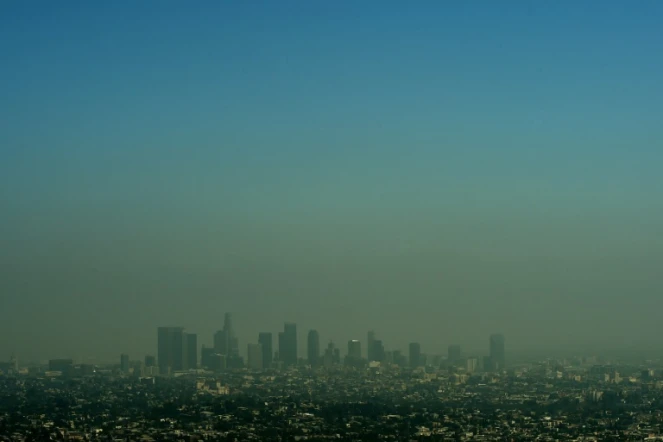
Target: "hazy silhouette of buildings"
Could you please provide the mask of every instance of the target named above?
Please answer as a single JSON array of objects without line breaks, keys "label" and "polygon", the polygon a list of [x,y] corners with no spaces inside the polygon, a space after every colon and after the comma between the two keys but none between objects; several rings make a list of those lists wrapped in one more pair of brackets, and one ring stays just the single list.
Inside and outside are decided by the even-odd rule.
[{"label": "hazy silhouette of buildings", "polygon": [[461,359],[461,347],[458,345],[449,345],[448,348],[448,359],[449,363],[453,364],[458,363]]},{"label": "hazy silhouette of buildings", "polygon": [[124,373],[129,373],[130,369],[129,356],[126,354],[121,354],[120,359],[120,370]]},{"label": "hazy silhouette of buildings", "polygon": [[383,345],[382,340],[374,339],[371,344],[372,348],[371,354],[373,359],[371,361],[386,362],[385,350]]},{"label": "hazy silhouette of buildings", "polygon": [[369,362],[377,360],[375,357],[374,352],[375,331],[371,330],[367,332],[367,358]]},{"label": "hazy silhouette of buildings", "polygon": [[296,324],[292,323],[284,323],[284,331],[279,333],[279,357],[285,367],[289,367],[296,366],[297,362],[297,335]]},{"label": "hazy silhouette of buildings", "polygon": [[226,353],[221,353],[226,355],[231,358],[239,357],[239,348],[238,339],[236,336],[233,328],[232,313],[225,313],[224,320],[224,326],[223,331],[225,332],[226,346]]},{"label": "hazy silhouette of buildings", "polygon": [[489,366],[490,364],[489,370],[496,371],[503,370],[505,367],[505,337],[501,334],[497,333],[491,335],[489,339]]},{"label": "hazy silhouette of buildings", "polygon": [[214,349],[216,354],[224,355],[226,367],[236,368],[240,368],[243,364],[242,358],[239,355],[239,344],[233,328],[232,313],[225,313],[224,318],[224,325],[222,330],[217,331],[214,335]]},{"label": "hazy silhouette of buildings", "polygon": [[258,341],[261,346],[262,350],[262,363],[264,369],[271,368],[272,364],[273,356],[273,338],[271,332],[261,332],[258,337]]},{"label": "hazy silhouette of buildings", "polygon": [[349,340],[348,343],[348,352],[346,358],[346,365],[353,366],[357,367],[360,366],[362,361],[361,344],[359,340]]},{"label": "hazy silhouette of buildings", "polygon": [[213,341],[214,350],[219,354],[224,354],[224,355],[228,353],[228,342],[226,336],[226,331],[220,330],[214,334]]},{"label": "hazy silhouette of buildings", "polygon": [[156,366],[156,357],[152,355],[147,355],[145,356],[144,365],[146,367],[152,367]]},{"label": "hazy silhouette of buildings", "polygon": [[419,343],[409,343],[409,366],[413,368],[421,366],[422,359],[421,354],[421,349]]},{"label": "hazy silhouette of buildings", "polygon": [[168,374],[174,371],[179,371],[187,369],[186,344],[187,344],[186,335],[183,327],[158,327],[158,358],[159,370],[161,374]]},{"label": "hazy silhouette of buildings", "polygon": [[359,340],[352,340],[348,341],[348,356],[353,359],[357,360],[361,359],[361,344]]},{"label": "hazy silhouette of buildings", "polygon": [[64,374],[70,372],[73,367],[73,359],[50,359],[48,366],[50,371],[58,371]]},{"label": "hazy silhouette of buildings", "polygon": [[330,341],[325,351],[323,359],[323,364],[325,368],[331,368],[335,365],[340,364],[340,350]]},{"label": "hazy silhouette of buildings", "polygon": [[472,357],[467,359],[466,365],[466,369],[469,374],[473,373],[478,370],[479,366],[479,360],[476,358]]},{"label": "hazy silhouette of buildings", "polygon": [[320,346],[319,333],[315,330],[310,330],[308,334],[307,341],[307,357],[309,365],[314,368],[320,366]]},{"label": "hazy silhouette of buildings", "polygon": [[187,345],[186,344],[187,357],[187,365],[189,369],[193,369],[197,368],[198,364],[197,338],[197,334],[186,333]]}]

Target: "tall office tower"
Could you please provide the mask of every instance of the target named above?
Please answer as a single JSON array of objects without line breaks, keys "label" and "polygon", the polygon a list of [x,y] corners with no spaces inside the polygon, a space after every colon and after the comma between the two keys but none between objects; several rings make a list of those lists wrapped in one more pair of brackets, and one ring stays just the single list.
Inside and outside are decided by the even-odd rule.
[{"label": "tall office tower", "polygon": [[330,341],[324,353],[323,360],[323,366],[326,368],[330,368],[337,363],[336,360],[336,350],[334,344]]},{"label": "tall office tower", "polygon": [[393,363],[399,366],[400,367],[406,367],[407,365],[407,360],[406,356],[402,354],[403,353],[399,350],[394,350],[393,353]]},{"label": "tall office tower", "polygon": [[449,345],[448,350],[448,361],[453,364],[454,363],[458,362],[461,358],[461,347],[458,345]]},{"label": "tall office tower", "polygon": [[317,368],[320,364],[320,350],[319,333],[315,330],[310,330],[308,334],[307,341],[307,354],[308,364],[313,368]]},{"label": "tall office tower", "polygon": [[214,371],[221,371],[227,369],[227,360],[225,355],[217,354],[219,353],[215,353],[210,356],[210,360],[208,368]]},{"label": "tall office tower", "polygon": [[374,349],[375,333],[373,330],[369,330],[367,336],[367,358],[369,362],[377,360],[375,357],[374,353]]},{"label": "tall office tower", "polygon": [[226,332],[222,330],[218,330],[214,335],[214,349],[216,353],[225,355],[229,353],[229,348],[227,336]]},{"label": "tall office tower", "polygon": [[158,327],[158,358],[159,370],[161,374],[168,374],[174,371],[184,370],[187,368],[186,347],[186,339],[183,327]]},{"label": "tall office tower", "polygon": [[197,334],[187,334],[187,365],[189,369],[194,369],[198,367],[198,362],[197,339]]},{"label": "tall office tower", "polygon": [[238,340],[236,336],[233,328],[232,317],[232,313],[225,313],[224,322],[224,326],[223,330],[226,334],[227,350],[227,355],[231,357],[239,357],[239,347]]},{"label": "tall office tower", "polygon": [[421,366],[421,351],[419,343],[409,343],[409,366],[412,368]]},{"label": "tall office tower", "polygon": [[259,332],[258,342],[262,347],[262,358],[263,368],[267,369],[272,367],[273,350],[272,343],[272,332]]},{"label": "tall office tower", "polygon": [[156,357],[152,355],[147,355],[146,354],[144,363],[145,367],[152,367],[156,366]]},{"label": "tall office tower", "polygon": [[211,360],[212,355],[217,354],[215,349],[212,347],[206,347],[204,344],[201,349],[201,367],[206,368],[211,368],[212,364],[212,358]]},{"label": "tall office tower", "polygon": [[348,365],[358,365],[361,361],[361,344],[359,340],[349,340],[348,343],[348,350],[347,357]]},{"label": "tall office tower", "polygon": [[501,334],[492,334],[489,340],[490,362],[490,370],[497,371],[503,370],[505,367],[505,337]]},{"label": "tall office tower", "polygon": [[468,373],[473,373],[478,370],[479,362],[477,358],[476,358],[468,358],[467,360],[466,369]]},{"label": "tall office tower", "polygon": [[296,324],[292,323],[285,323],[284,328],[284,332],[279,332],[279,356],[285,367],[297,366],[297,337]]},{"label": "tall office tower", "polygon": [[123,373],[128,373],[130,368],[129,360],[129,356],[126,354],[121,354],[120,359],[120,368]]},{"label": "tall office tower", "polygon": [[385,352],[383,344],[381,340],[374,339],[372,342],[372,347],[371,354],[373,359],[371,360],[374,361],[385,362],[386,360]]},{"label": "tall office tower", "polygon": [[333,363],[337,365],[341,363],[340,350],[340,348],[334,348],[333,351]]}]

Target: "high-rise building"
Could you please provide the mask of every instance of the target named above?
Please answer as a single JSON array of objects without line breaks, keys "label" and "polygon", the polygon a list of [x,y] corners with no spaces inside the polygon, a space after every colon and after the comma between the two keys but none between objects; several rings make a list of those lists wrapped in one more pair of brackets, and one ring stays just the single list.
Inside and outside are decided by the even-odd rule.
[{"label": "high-rise building", "polygon": [[499,371],[505,369],[505,337],[501,334],[497,333],[491,335],[489,340],[490,362],[490,370],[495,371]]},{"label": "high-rise building", "polygon": [[226,332],[222,330],[218,330],[214,335],[214,349],[216,353],[225,355],[229,353],[229,348],[227,336]]},{"label": "high-rise building", "polygon": [[225,370],[227,367],[227,359],[225,355],[217,354],[219,353],[213,353],[209,358],[209,365],[208,367],[210,370],[217,371]]},{"label": "high-rise building", "polygon": [[394,350],[392,354],[393,359],[393,363],[399,366],[400,367],[406,367],[408,364],[407,357],[399,350]]},{"label": "high-rise building", "polygon": [[369,362],[375,361],[377,360],[374,354],[374,349],[375,333],[373,330],[369,330],[367,334],[367,358]]},{"label": "high-rise building", "polygon": [[308,334],[307,341],[307,354],[308,364],[313,368],[320,366],[320,348],[319,333],[315,330],[310,330]]},{"label": "high-rise building", "polygon": [[421,349],[419,343],[409,343],[409,367],[413,368],[421,366]]},{"label": "high-rise building", "polygon": [[145,357],[144,366],[147,367],[152,367],[156,366],[156,357],[152,355],[146,355]]},{"label": "high-rise building", "polygon": [[466,369],[469,374],[473,373],[478,369],[479,363],[478,359],[476,358],[468,358],[467,361],[466,365]]},{"label": "high-rise building", "polygon": [[224,326],[223,330],[226,334],[227,346],[227,355],[232,358],[239,356],[239,348],[238,341],[233,328],[232,313],[225,313],[224,322]]},{"label": "high-rise building", "polygon": [[262,358],[263,368],[267,369],[272,367],[273,352],[272,341],[273,340],[271,332],[259,332],[258,342],[262,347]]},{"label": "high-rise building", "polygon": [[324,353],[323,360],[323,366],[328,369],[339,363],[336,358],[340,359],[340,355],[337,357],[337,350],[332,342],[330,341]]},{"label": "high-rise building", "polygon": [[187,365],[189,369],[193,369],[197,368],[198,364],[197,338],[197,334],[193,334],[187,333]]},{"label": "high-rise building", "polygon": [[348,359],[353,362],[357,362],[361,360],[361,344],[359,340],[352,340],[348,341]]},{"label": "high-rise building", "polygon": [[461,347],[458,345],[449,345],[448,350],[448,361],[453,364],[453,363],[457,363],[461,358]]},{"label": "high-rise building", "polygon": [[382,340],[373,339],[372,344],[371,343],[372,348],[371,353],[372,361],[386,362],[385,350],[383,345]]},{"label": "high-rise building", "polygon": [[248,358],[248,368],[251,370],[263,370],[263,350],[261,344],[256,344],[250,343],[247,350]]},{"label": "high-rise building", "polygon": [[285,323],[284,327],[284,331],[279,333],[279,355],[280,359],[283,363],[284,367],[296,366],[297,362],[297,337],[296,324],[292,323]]},{"label": "high-rise building", "polygon": [[161,374],[168,374],[174,371],[187,370],[186,346],[187,342],[183,327],[158,327],[158,358],[159,370]]},{"label": "high-rise building", "polygon": [[129,373],[130,369],[129,356],[126,354],[121,354],[120,359],[120,370],[124,373]]},{"label": "high-rise building", "polygon": [[217,354],[215,348],[213,347],[207,347],[203,344],[201,351],[201,367],[211,369],[212,365],[212,358],[211,360],[212,355]]}]

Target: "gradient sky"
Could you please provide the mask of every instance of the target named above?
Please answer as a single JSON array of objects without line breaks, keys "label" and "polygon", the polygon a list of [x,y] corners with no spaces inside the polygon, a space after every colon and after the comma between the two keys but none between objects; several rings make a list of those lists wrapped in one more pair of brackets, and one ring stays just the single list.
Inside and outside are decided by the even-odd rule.
[{"label": "gradient sky", "polygon": [[453,342],[479,354],[486,353],[489,333],[504,332],[508,349],[655,346],[660,342],[663,305],[663,1],[508,1],[334,2],[288,1],[217,2],[131,1],[0,1],[0,361],[15,353],[22,359],[62,357],[116,359],[122,351],[137,359],[156,351],[156,326],[175,324],[200,333],[199,342],[210,344],[227,311],[233,311],[243,353],[260,331],[280,331],[284,321],[298,322],[301,350],[308,328],[318,328],[324,345],[331,338],[345,351],[348,338],[365,340],[367,329],[375,329],[389,349],[405,349],[409,341],[420,341],[424,352],[437,353]]}]

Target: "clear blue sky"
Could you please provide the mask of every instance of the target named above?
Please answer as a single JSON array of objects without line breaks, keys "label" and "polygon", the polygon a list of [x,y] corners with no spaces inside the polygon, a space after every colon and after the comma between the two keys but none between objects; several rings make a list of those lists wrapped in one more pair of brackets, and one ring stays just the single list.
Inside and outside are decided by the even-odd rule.
[{"label": "clear blue sky", "polygon": [[[152,352],[158,325],[180,323],[210,339],[226,310],[234,311],[244,346],[262,327],[275,331],[285,319],[299,322],[302,333],[312,326],[341,343],[375,327],[393,348],[418,339],[430,353],[453,341],[482,349],[491,331],[504,331],[510,344],[523,347],[579,341],[626,343],[661,332],[654,312],[663,307],[660,267],[663,263],[663,108],[663,1],[504,1],[341,2],[4,1],[0,7],[0,356],[19,346],[27,357]],[[111,337],[95,331],[84,336],[67,326],[74,323],[91,328],[128,324]],[[23,324],[33,324],[20,339],[12,331]],[[551,332],[561,320],[571,325],[560,335]],[[345,316],[352,327],[337,324]]]}]

